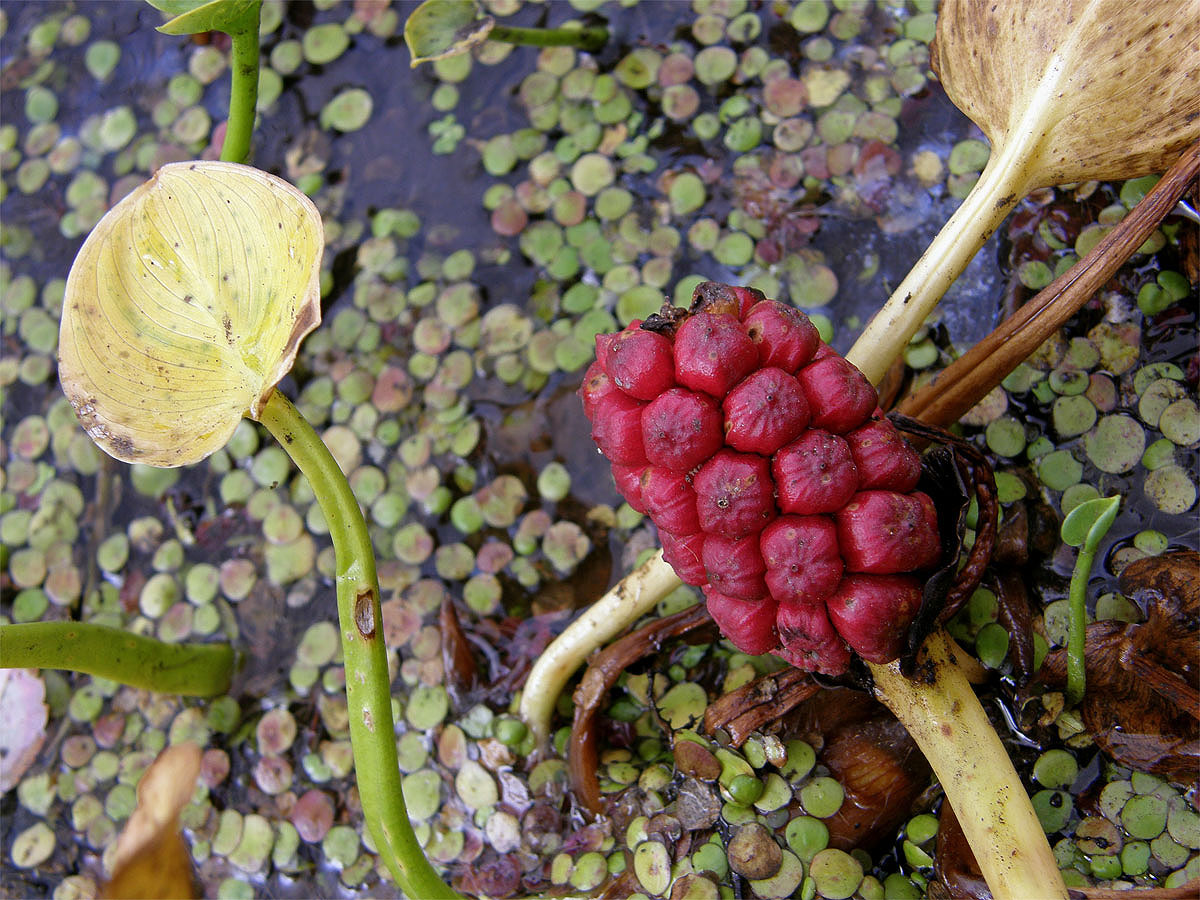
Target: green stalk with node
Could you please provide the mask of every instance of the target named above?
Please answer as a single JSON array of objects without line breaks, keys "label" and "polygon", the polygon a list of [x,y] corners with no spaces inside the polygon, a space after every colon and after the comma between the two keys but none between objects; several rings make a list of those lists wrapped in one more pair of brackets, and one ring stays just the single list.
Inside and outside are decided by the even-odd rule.
[{"label": "green stalk with node", "polygon": [[229,162],[246,162],[249,157],[255,119],[259,76],[259,32],[261,0],[147,0],[151,5],[174,17],[158,28],[160,32],[173,35],[187,35],[221,30],[232,38],[231,85],[228,121],[220,159]]},{"label": "green stalk with node", "polygon": [[289,183],[254,168],[227,162],[185,162],[165,166],[107,213],[84,243],[67,279],[59,346],[59,372],[63,388],[85,429],[101,448],[119,460],[169,468],[196,463],[225,445],[244,415],[261,423],[275,435],[308,479],[328,523],[335,550],[337,606],[345,667],[350,732],[364,818],[378,852],[402,891],[413,897],[456,898],[423,855],[406,813],[397,759],[390,687],[374,555],[363,515],[344,475],[318,435],[275,386],[290,371],[300,343],[320,322],[319,276],[324,237],[320,215],[309,199]]},{"label": "green stalk with node", "polygon": [[482,12],[475,0],[425,0],[409,16],[405,23],[404,37],[412,58],[412,68],[420,64],[463,54],[489,40],[516,45],[540,47],[569,46],[593,53],[602,49],[608,40],[608,31],[605,27],[571,24],[551,28],[498,25],[493,17]]}]

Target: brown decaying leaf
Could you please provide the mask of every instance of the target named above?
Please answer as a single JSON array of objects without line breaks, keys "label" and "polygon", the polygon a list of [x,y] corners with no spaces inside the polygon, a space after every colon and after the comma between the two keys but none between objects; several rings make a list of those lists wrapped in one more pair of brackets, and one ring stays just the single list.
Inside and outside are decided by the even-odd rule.
[{"label": "brown decaying leaf", "polygon": [[[1200,710],[1195,683],[1200,670],[1200,584],[1195,577],[1200,568],[1200,555],[1193,551],[1178,551],[1136,561],[1123,570],[1120,581],[1121,591],[1145,604],[1148,618],[1141,624],[1102,621],[1087,626],[1085,645],[1087,691],[1081,704],[1082,720],[1100,748],[1118,763],[1187,783],[1193,781],[1200,766]],[[1048,655],[1039,676],[1049,685],[1058,686],[1065,682],[1066,652],[1060,649]]]},{"label": "brown decaying leaf", "polygon": [[1023,193],[1035,187],[1093,179],[1118,179],[1166,169],[1183,149],[1200,137],[1200,93],[1195,84],[1200,65],[1200,18],[1173,0],[1045,0],[1017,3],[981,3],[973,0],[942,3],[931,61],[951,100],[986,133],[996,153],[1014,141],[1028,147],[1024,164],[1029,177]]},{"label": "brown decaying leaf", "polygon": [[100,892],[103,898],[196,898],[190,854],[180,832],[178,816],[193,794],[202,759],[200,747],[193,743],[182,743],[164,749],[143,775],[137,787],[137,805],[118,839],[112,877]]}]

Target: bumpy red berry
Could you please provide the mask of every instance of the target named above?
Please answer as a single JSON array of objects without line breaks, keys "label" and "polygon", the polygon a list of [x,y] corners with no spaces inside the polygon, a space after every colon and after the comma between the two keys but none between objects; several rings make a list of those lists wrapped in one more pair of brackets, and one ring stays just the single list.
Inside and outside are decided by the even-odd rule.
[{"label": "bumpy red berry", "polygon": [[775,454],[771,465],[778,494],[779,507],[783,512],[804,515],[834,512],[842,507],[859,489],[859,476],[848,445],[842,437],[817,429],[810,429]]},{"label": "bumpy red berry", "polygon": [[839,634],[855,652],[870,662],[885,663],[897,658],[901,653],[905,631],[916,615],[922,599],[920,583],[914,577],[903,575],[855,575],[847,576],[826,605],[830,619]]},{"label": "bumpy red berry", "polygon": [[699,312],[686,319],[676,333],[674,351],[676,381],[687,387],[721,398],[758,365],[758,350],[736,317],[725,313],[716,314]]},{"label": "bumpy red berry", "polygon": [[704,542],[702,556],[708,583],[715,591],[743,600],[756,601],[763,599],[769,593],[764,578],[766,568],[756,534],[736,540],[710,534]]},{"label": "bumpy red berry", "polygon": [[761,531],[775,515],[774,488],[766,459],[754,454],[739,453],[726,449],[717,453],[699,469],[692,482],[696,492],[700,528],[708,533],[735,539]]},{"label": "bumpy red berry", "polygon": [[820,603],[836,589],[842,578],[844,567],[837,541],[837,529],[833,520],[825,516],[787,516],[776,519],[760,535],[760,548],[766,569],[765,580],[772,593],[780,603]]},{"label": "bumpy red berry", "polygon": [[687,472],[706,460],[722,448],[722,417],[716,403],[711,397],[674,386],[652,400],[641,413],[642,436],[646,456],[652,464],[666,467],[674,471]]},{"label": "bumpy red berry", "polygon": [[664,391],[674,386],[674,360],[671,342],[659,334],[641,329],[627,330],[620,332],[608,346],[606,370],[616,385],[623,391],[636,399],[649,401],[657,397]]},{"label": "bumpy red berry", "polygon": [[746,653],[773,652],[800,668],[835,675],[847,670],[852,651],[874,663],[897,656],[921,602],[921,579],[912,573],[935,566],[942,554],[935,510],[928,496],[917,491],[921,459],[877,408],[877,394],[865,377],[822,340],[806,315],[750,289],[706,282],[697,288],[690,311],[667,306],[648,320],[596,339],[597,360],[587,371],[579,392],[597,444],[612,463],[616,487],[634,509],[648,514],[658,528],[664,557],[685,582],[703,588],[709,611],[726,637]]},{"label": "bumpy red berry", "polygon": [[928,567],[937,561],[941,550],[937,526],[936,511],[930,498],[921,492],[906,494],[890,491],[871,490],[858,493],[836,515],[839,546],[848,571],[878,574],[890,574]]},{"label": "bumpy red berry", "polygon": [[708,610],[722,632],[740,651],[754,655],[775,651],[779,641],[776,624],[778,606],[774,599],[769,596],[759,601],[746,601],[731,597],[707,588],[705,592]]},{"label": "bumpy red berry", "polygon": [[796,379],[780,368],[770,367],[760,369],[749,375],[730,391],[723,402],[725,443],[737,450],[757,453],[768,456],[800,434],[808,424],[809,410],[805,395]]}]

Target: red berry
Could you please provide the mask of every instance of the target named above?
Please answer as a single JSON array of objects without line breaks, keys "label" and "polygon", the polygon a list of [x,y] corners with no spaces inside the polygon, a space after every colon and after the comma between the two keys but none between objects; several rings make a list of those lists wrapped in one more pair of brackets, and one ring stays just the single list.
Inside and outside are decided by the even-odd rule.
[{"label": "red berry", "polygon": [[758,602],[747,602],[707,589],[705,593],[708,609],[723,634],[742,652],[753,655],[759,655],[769,652],[777,646],[776,617],[777,605],[774,599],[769,596]]},{"label": "red berry", "polygon": [[687,473],[719,450],[722,445],[722,420],[716,402],[710,397],[680,388],[671,388],[650,402],[642,412],[642,435],[647,458],[652,464]]},{"label": "red berry", "polygon": [[922,596],[920,582],[912,576],[896,575],[856,575],[847,576],[827,604],[830,619],[837,631],[855,652],[870,662],[886,663],[897,658],[903,650],[904,637],[920,607]]},{"label": "red berry", "polygon": [[707,576],[702,557],[702,547],[708,536],[701,532],[681,536],[660,528],[659,537],[662,545],[664,558],[673,568],[678,576],[686,583],[696,586],[707,584]]},{"label": "red berry", "polygon": [[693,478],[701,529],[708,533],[735,539],[760,531],[776,514],[773,496],[773,485],[766,460],[760,456],[721,450],[702,466]]},{"label": "red berry", "polygon": [[578,393],[582,400],[585,414],[589,420],[594,420],[597,406],[600,401],[609,395],[622,393],[605,371],[598,359],[590,365],[586,372]]},{"label": "red berry", "polygon": [[767,585],[763,577],[766,568],[756,534],[735,540],[715,535],[708,535],[703,546],[702,557],[707,576],[707,583],[716,591],[738,599],[757,602],[767,595]]},{"label": "red berry", "polygon": [[640,400],[652,400],[674,385],[674,360],[671,342],[661,334],[640,329],[622,331],[609,346],[605,368],[615,384],[628,394]]},{"label": "red berry", "polygon": [[713,282],[702,282],[693,292],[692,313],[702,312],[709,313],[728,313],[742,321],[750,309],[759,302],[765,300],[765,295],[757,289],[736,286]]},{"label": "red berry", "polygon": [[606,394],[597,401],[592,419],[592,437],[604,455],[614,464],[636,466],[647,462],[642,439],[641,414],[645,404],[617,390]]},{"label": "red berry", "polygon": [[842,434],[863,423],[877,406],[878,398],[875,389],[860,371],[840,356],[831,356],[811,363],[799,371],[796,376],[804,390],[810,406],[811,426]]},{"label": "red berry", "polygon": [[921,470],[920,457],[888,419],[876,419],[863,425],[847,434],[846,439],[860,477],[860,489],[884,489],[906,493],[915,489],[920,478]]},{"label": "red berry", "polygon": [[776,653],[793,665],[804,670],[834,676],[842,674],[847,670],[850,658],[845,644],[831,624],[824,604],[798,604],[780,603],[777,613],[776,620],[779,639],[783,649]]},{"label": "red berry", "polygon": [[772,593],[780,603],[818,603],[833,592],[842,578],[843,565],[838,546],[836,525],[831,518],[824,516],[789,516],[780,517],[765,528],[760,537],[759,546],[767,569],[765,580]]},{"label": "red berry", "polygon": [[724,414],[725,442],[734,449],[770,455],[801,433],[808,424],[809,410],[804,393],[796,379],[780,368],[770,367],[757,370],[742,381],[727,395],[723,403]]},{"label": "red berry", "polygon": [[792,374],[810,361],[820,342],[818,331],[805,314],[794,308],[773,300],[764,300],[753,307],[746,316],[744,323],[748,334],[758,347],[760,365],[778,367]]},{"label": "red berry", "polygon": [[675,377],[681,385],[721,398],[758,364],[758,350],[734,315],[723,314],[697,313],[688,317],[677,329],[674,343]]},{"label": "red berry", "polygon": [[941,551],[935,508],[931,499],[922,492],[903,494],[892,491],[871,490],[858,493],[836,514],[838,541],[847,570],[853,572],[884,574],[913,571],[929,567],[938,561]]},{"label": "red berry", "polygon": [[659,528],[681,535],[695,534],[701,530],[697,514],[697,500],[696,493],[683,474],[673,472],[662,467],[650,466],[643,471],[641,482],[642,499],[648,513]]},{"label": "red berry", "polygon": [[843,506],[858,490],[859,476],[846,441],[839,436],[815,429],[809,429],[798,438],[778,451],[771,460],[780,509],[784,512],[805,515],[834,512]]},{"label": "red berry", "polygon": [[638,512],[643,514],[647,512],[642,498],[641,483],[640,478],[646,466],[623,466],[613,464],[612,471],[614,482],[619,492],[629,505]]}]

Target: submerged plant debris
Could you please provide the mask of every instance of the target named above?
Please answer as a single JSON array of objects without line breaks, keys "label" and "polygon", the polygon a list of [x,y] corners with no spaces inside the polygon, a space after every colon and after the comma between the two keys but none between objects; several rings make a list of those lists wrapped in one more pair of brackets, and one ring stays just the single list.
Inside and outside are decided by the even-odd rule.
[{"label": "submerged plant debris", "polygon": [[[848,686],[778,684],[796,702],[783,720],[717,701],[781,666],[772,656],[750,657],[701,627],[649,647],[612,682],[592,719],[599,818],[571,790],[565,754],[573,708],[561,697],[552,751],[538,757],[514,701],[531,662],[568,621],[660,543],[652,523],[623,502],[592,442],[576,393],[599,335],[689,298],[701,280],[744,284],[805,310],[823,338],[843,353],[989,159],[984,136],[950,105],[928,68],[935,4],[904,0],[482,3],[497,23],[527,26],[604,22],[611,39],[598,53],[491,43],[410,70],[402,33],[412,3],[265,0],[254,164],[299,186],[321,210],[328,239],[321,277],[324,324],[303,342],[285,388],[328,443],[366,512],[378,558],[407,806],[427,854],[459,890],[475,895],[918,897],[943,886],[977,892],[940,792],[894,720]],[[0,8],[0,613],[11,622],[77,618],[176,640],[232,640],[246,660],[231,694],[201,702],[58,672],[10,673],[0,693],[3,711],[0,894],[89,898],[112,876],[118,835],[137,807],[139,778],[163,747],[193,741],[201,750],[199,783],[178,818],[204,897],[396,895],[361,828],[333,603],[334,559],[322,513],[285,453],[244,420],[224,449],[186,470],[116,465],[93,446],[57,385],[55,362],[66,273],[84,238],[106,210],[166,162],[218,156],[227,112],[230,42],[220,33],[189,40],[156,33],[164,17],[148,5],[44,1]],[[1197,227],[1173,214],[1083,310],[962,420],[958,430],[990,457],[1002,511],[996,565],[947,627],[974,659],[985,703],[1021,772],[1069,886],[1179,886],[1200,876],[1194,593],[1162,590],[1195,568],[1198,452]],[[905,350],[904,390],[922,383],[1091,248],[1151,187],[1154,177],[1042,189],[1026,198]],[[1068,708],[1055,675],[1065,646],[1073,549],[1059,546],[1061,517],[1088,499],[1123,496],[1088,586],[1088,649],[1115,666],[1089,674],[1084,702]],[[1114,669],[1155,675],[1155,706],[1148,710]],[[700,599],[684,586],[656,614],[681,613]]]}]

